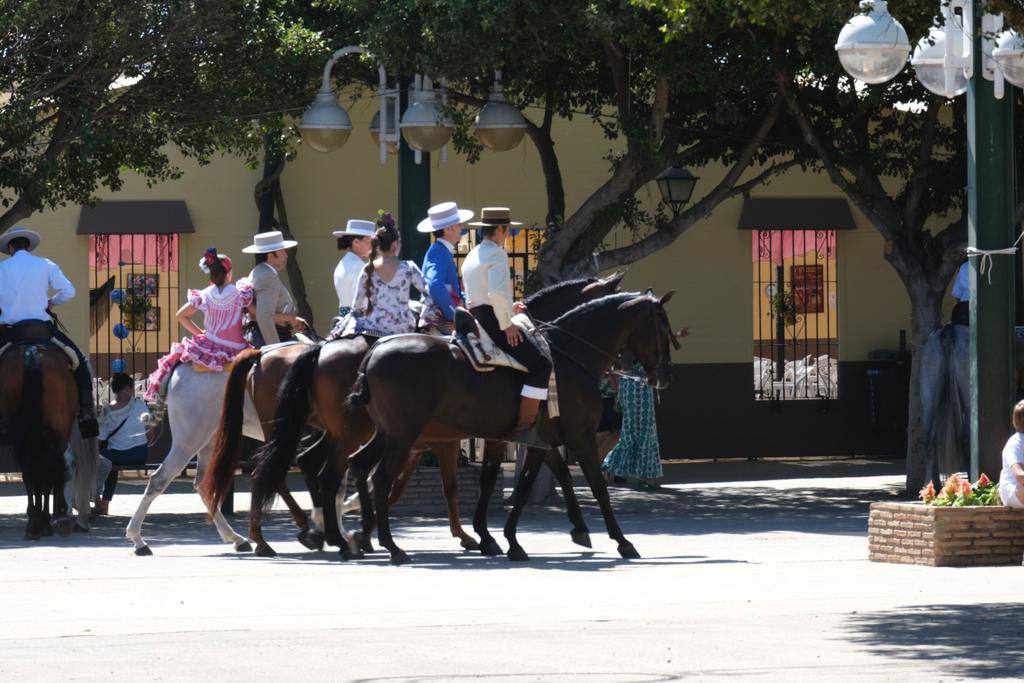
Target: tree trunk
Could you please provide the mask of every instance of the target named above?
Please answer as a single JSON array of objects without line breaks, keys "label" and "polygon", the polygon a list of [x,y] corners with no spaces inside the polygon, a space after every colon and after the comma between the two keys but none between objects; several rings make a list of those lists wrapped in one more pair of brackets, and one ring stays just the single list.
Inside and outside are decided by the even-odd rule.
[{"label": "tree trunk", "polygon": [[926,433],[923,422],[923,406],[921,390],[921,352],[931,333],[941,325],[941,310],[944,292],[936,293],[924,283],[916,283],[914,287],[909,289],[911,304],[911,366],[908,409],[906,467],[906,489],[909,494],[916,494],[927,482],[927,465],[930,454],[929,434]]}]

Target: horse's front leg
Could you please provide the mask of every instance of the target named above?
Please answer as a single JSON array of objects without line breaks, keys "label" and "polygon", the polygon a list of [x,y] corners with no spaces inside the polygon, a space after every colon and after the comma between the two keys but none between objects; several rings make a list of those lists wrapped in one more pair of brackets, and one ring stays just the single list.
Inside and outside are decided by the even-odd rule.
[{"label": "horse's front leg", "polygon": [[488,510],[490,501],[506,450],[506,443],[498,441],[485,441],[479,484],[479,494],[473,521],[474,530],[480,538],[480,550],[483,555],[498,555],[504,552],[490,533],[488,526]]},{"label": "horse's front leg", "polygon": [[572,541],[576,544],[588,548],[592,547],[589,530],[584,520],[578,500],[575,494],[571,473],[565,460],[557,448],[549,448],[544,453],[544,462],[553,473],[561,488],[566,505],[569,519],[573,526],[571,533]]},{"label": "horse's front leg", "polygon": [[610,537],[617,542],[620,556],[627,559],[638,559],[640,555],[632,544],[627,540],[619,526],[612,510],[606,482],[601,472],[594,432],[590,430],[589,437],[585,436],[572,444],[566,444],[570,449],[579,456],[579,462],[593,494],[599,505]]},{"label": "horse's front leg", "polygon": [[460,539],[460,545],[467,550],[480,550],[480,543],[462,529],[459,511],[457,477],[459,442],[450,442],[436,445],[433,449],[437,457],[442,483],[442,489],[446,502],[450,528],[452,536]]},{"label": "horse's front leg", "polygon": [[519,518],[526,504],[542,463],[544,451],[540,449],[528,448],[519,477],[513,492],[513,508],[508,517],[504,529],[504,535],[509,543],[508,558],[513,561],[524,561],[529,560],[529,556],[517,541],[517,527]]}]

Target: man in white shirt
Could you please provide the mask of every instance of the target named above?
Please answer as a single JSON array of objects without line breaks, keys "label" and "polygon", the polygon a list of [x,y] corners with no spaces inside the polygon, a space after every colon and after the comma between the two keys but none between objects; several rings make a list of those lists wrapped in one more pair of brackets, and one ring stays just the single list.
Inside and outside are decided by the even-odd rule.
[{"label": "man in white shirt", "polygon": [[496,345],[523,364],[528,370],[522,390],[518,419],[514,432],[518,434],[530,428],[537,418],[540,402],[547,398],[551,364],[529,336],[525,335],[510,319],[515,314],[525,312],[526,308],[521,302],[514,302],[508,257],[503,246],[512,226],[521,224],[511,220],[509,208],[489,207],[482,209],[480,221],[468,225],[482,227],[483,239],[467,256],[461,268],[466,291],[467,304],[480,326],[486,330]]},{"label": "man in white shirt", "polygon": [[339,316],[344,317],[350,313],[355,296],[357,284],[367,258],[372,250],[372,240],[375,234],[376,226],[372,221],[353,219],[347,221],[345,230],[336,230],[332,233],[338,240],[337,245],[339,250],[346,250],[345,254],[340,260],[334,272],[334,283],[339,302]]},{"label": "man in white shirt", "polygon": [[[42,321],[50,324],[51,336],[75,350],[80,362],[74,374],[79,394],[79,426],[83,437],[90,438],[98,434],[90,371],[85,357],[70,338],[57,329],[50,314],[50,308],[64,303],[75,297],[75,288],[54,262],[31,254],[42,241],[38,233],[23,227],[14,227],[0,235],[0,251],[11,256],[0,264],[0,326],[10,327],[24,321]],[[52,289],[56,294],[49,296]],[[7,333],[0,333],[1,338]]]}]

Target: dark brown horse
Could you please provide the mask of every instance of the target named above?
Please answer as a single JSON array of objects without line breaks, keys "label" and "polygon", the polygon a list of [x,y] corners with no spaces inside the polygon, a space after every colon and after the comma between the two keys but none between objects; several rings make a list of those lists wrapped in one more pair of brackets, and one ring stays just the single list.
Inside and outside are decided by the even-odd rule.
[{"label": "dark brown horse", "polygon": [[[18,342],[0,358],[0,424],[6,425],[6,440],[20,469],[28,498],[26,540],[35,540],[53,533],[53,518],[57,519],[57,531],[62,535],[70,534],[72,521],[68,514],[70,501],[65,501],[63,492],[66,469],[64,457],[78,411],[78,394],[75,382],[69,369],[69,359],[61,349],[44,341],[34,342]],[[50,512],[50,495],[53,495],[53,517]],[[91,473],[83,471],[78,483]],[[88,515],[88,504],[83,514]]]},{"label": "dark brown horse", "polygon": [[[279,395],[278,410],[274,420],[274,435],[258,455],[258,463],[253,475],[250,530],[259,528],[263,511],[272,504],[275,491],[279,490],[293,461],[302,430],[309,424],[325,431],[325,441],[333,445],[331,469],[344,478],[348,465],[348,457],[370,438],[374,428],[365,414],[349,415],[344,405],[363,358],[369,348],[365,339],[339,340],[308,351],[294,361]],[[541,320],[553,319],[581,302],[597,298],[617,289],[623,275],[616,274],[604,279],[590,279],[567,282],[547,288],[529,298],[526,303],[532,315]],[[429,447],[438,457],[451,531],[466,549],[480,549],[489,555],[502,552],[489,534],[482,535],[480,544],[462,529],[459,517],[456,483],[458,441],[445,441],[440,443],[422,444],[417,453]],[[557,453],[544,458],[558,478],[570,509],[574,541],[589,547],[589,534],[576,501],[568,469]],[[225,474],[234,470],[234,444],[225,438],[225,448],[215,451],[213,458],[220,466],[211,466],[208,476],[209,503],[213,505],[229,490],[230,480]],[[481,479],[481,498],[475,519],[482,521],[486,533],[486,504],[493,489],[498,467],[505,448],[502,442],[487,443],[484,455],[485,465]],[[418,455],[407,461],[394,486],[389,486],[391,501],[396,501],[416,465]],[[221,429],[223,434],[232,434],[236,427],[226,412]],[[348,557],[356,554],[354,548],[343,546],[342,555]],[[274,551],[257,546],[257,553],[268,555]],[[363,548],[368,548],[369,538],[365,536]],[[325,508],[325,519],[333,509]],[[325,501],[330,493],[323,491]]]},{"label": "dark brown horse", "polygon": [[[511,371],[477,373],[458,350],[442,339],[410,334],[380,342],[367,354],[349,402],[356,415],[364,406],[377,429],[373,439],[350,459],[362,506],[364,535],[373,528],[375,511],[380,543],[390,551],[392,563],[408,563],[409,557],[395,543],[390,532],[388,490],[414,443],[462,439],[473,435],[497,440],[510,433],[516,419],[522,375]],[[625,538],[614,517],[597,455],[596,432],[601,410],[600,378],[611,369],[618,355],[627,347],[644,367],[649,384],[661,389],[669,384],[672,371],[669,342],[675,342],[663,304],[672,296],[671,291],[659,300],[650,294],[614,294],[582,305],[545,326],[553,350],[561,416],[553,421],[543,411],[538,424],[540,436],[553,447],[563,445],[576,454],[603,514],[610,537],[616,540],[621,557],[640,557],[631,543]],[[506,530],[510,559],[527,559],[516,540],[514,524]],[[515,491],[518,504],[525,500],[533,478],[522,477]],[[372,503],[366,481],[374,465]]]}]

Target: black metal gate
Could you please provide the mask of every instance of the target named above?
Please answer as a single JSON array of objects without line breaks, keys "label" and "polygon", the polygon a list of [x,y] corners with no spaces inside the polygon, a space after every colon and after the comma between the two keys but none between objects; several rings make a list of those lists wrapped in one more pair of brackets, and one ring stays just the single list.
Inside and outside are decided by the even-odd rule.
[{"label": "black metal gate", "polygon": [[838,361],[839,357],[836,230],[754,230],[753,235],[754,384],[755,398],[774,400],[838,399]]},{"label": "black metal gate", "polygon": [[169,351],[171,343],[178,339],[175,315],[179,306],[179,242],[177,234],[90,234],[89,259],[90,281],[90,359],[97,378],[101,383],[100,401],[110,399],[107,383],[114,372],[123,372],[142,380],[156,368],[158,358]]}]

